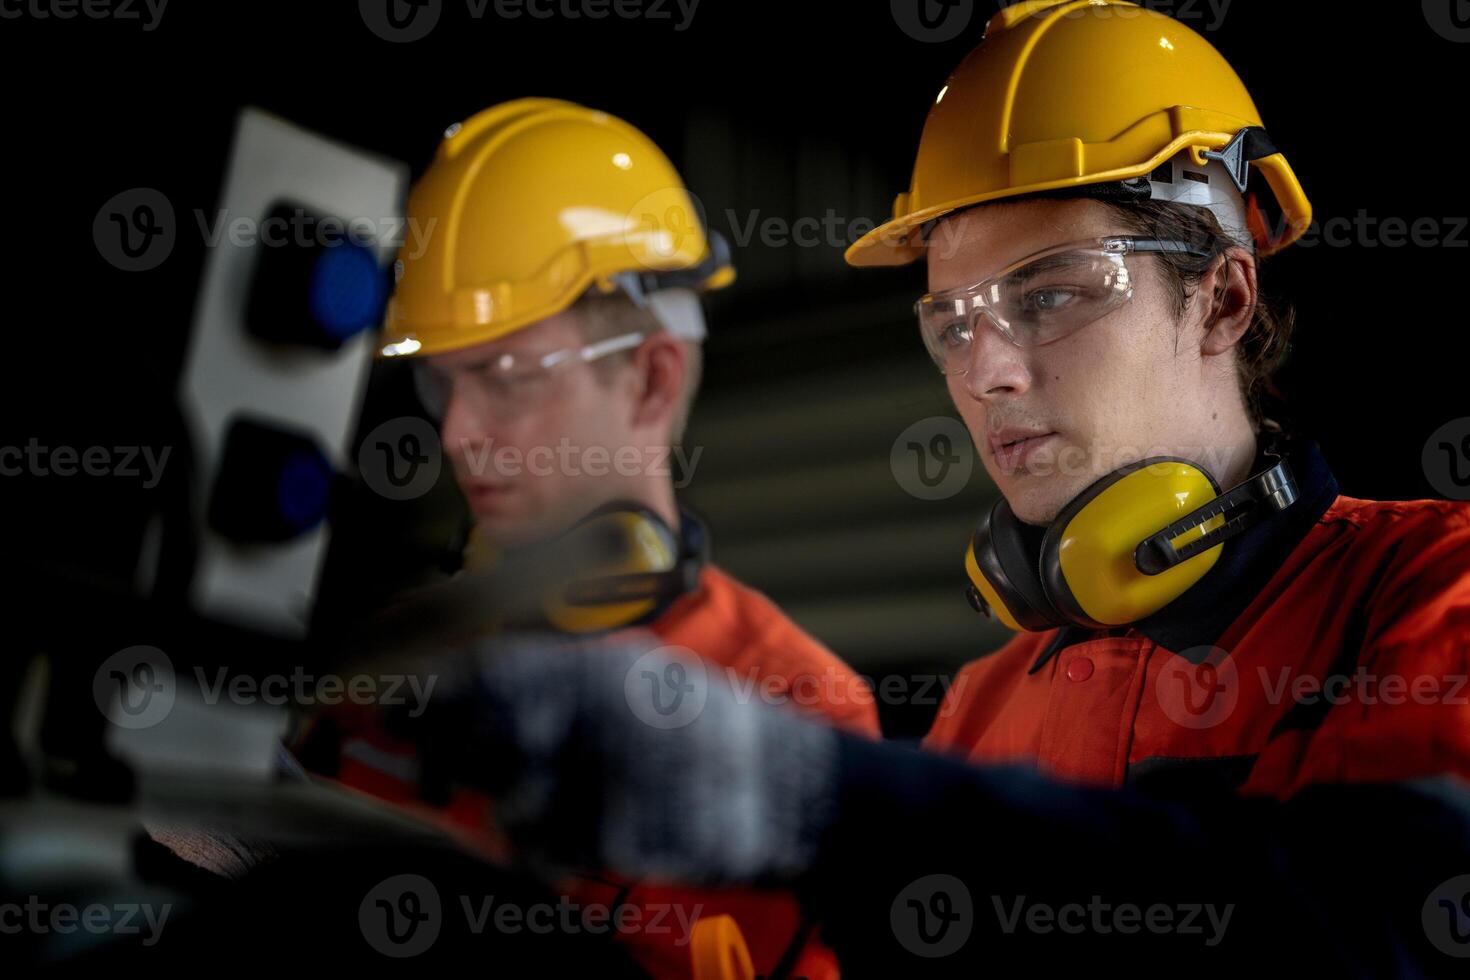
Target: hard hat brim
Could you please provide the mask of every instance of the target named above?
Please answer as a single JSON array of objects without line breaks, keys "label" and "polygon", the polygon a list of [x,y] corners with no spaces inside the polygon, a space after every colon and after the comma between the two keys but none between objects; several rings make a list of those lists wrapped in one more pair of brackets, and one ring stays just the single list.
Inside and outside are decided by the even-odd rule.
[{"label": "hard hat brim", "polygon": [[[855,241],[844,253],[844,260],[853,267],[877,267],[906,265],[922,257],[929,246],[917,240],[919,231],[924,225],[975,205],[1000,201],[1040,192],[1128,180],[1149,174],[1176,154],[1188,148],[1218,150],[1235,137],[1233,133],[1197,133],[1186,133],[1168,144],[1154,156],[1139,165],[1075,177],[1001,188],[960,198],[898,215]],[[1277,154],[1251,163],[1263,174],[1286,220],[1281,236],[1273,240],[1257,240],[1258,254],[1264,257],[1279,251],[1299,239],[1311,224],[1311,206],[1300,184],[1283,155]]]}]

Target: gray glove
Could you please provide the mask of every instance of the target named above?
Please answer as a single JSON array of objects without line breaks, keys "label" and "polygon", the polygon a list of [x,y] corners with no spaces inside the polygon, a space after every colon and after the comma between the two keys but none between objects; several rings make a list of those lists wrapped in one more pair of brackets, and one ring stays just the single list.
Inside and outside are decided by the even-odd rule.
[{"label": "gray glove", "polygon": [[479,643],[462,663],[463,673],[436,693],[419,734],[426,752],[447,760],[454,775],[492,793],[496,818],[527,856],[559,866],[610,870],[642,880],[660,879],[707,884],[789,880],[811,866],[819,839],[835,810],[837,734],[786,709],[742,700],[719,672],[679,647],[657,647],[658,638],[622,635],[616,642],[573,641],[551,636],[501,637]]}]

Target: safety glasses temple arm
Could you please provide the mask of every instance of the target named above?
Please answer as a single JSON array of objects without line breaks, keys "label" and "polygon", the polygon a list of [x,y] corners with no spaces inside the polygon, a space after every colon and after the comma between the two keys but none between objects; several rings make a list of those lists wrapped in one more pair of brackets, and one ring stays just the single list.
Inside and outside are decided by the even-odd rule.
[{"label": "safety glasses temple arm", "polygon": [[1199,257],[1208,257],[1211,252],[1184,241],[1148,238],[1142,239],[1125,238],[1123,239],[1112,239],[1108,241],[1126,243],[1118,250],[1126,252],[1148,252],[1192,255]]},{"label": "safety glasses temple arm", "polygon": [[597,342],[579,348],[557,351],[547,355],[541,359],[540,363],[543,368],[549,369],[565,363],[578,362],[590,363],[617,352],[637,347],[646,337],[645,333],[635,331]]}]

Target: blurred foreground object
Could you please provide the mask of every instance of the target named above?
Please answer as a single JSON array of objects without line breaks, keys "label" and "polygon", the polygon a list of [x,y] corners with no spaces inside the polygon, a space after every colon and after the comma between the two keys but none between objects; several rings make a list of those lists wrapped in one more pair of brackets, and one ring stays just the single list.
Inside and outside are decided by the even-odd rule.
[{"label": "blurred foreground object", "polygon": [[[1263,962],[1320,976],[1456,975],[1470,944],[1464,900],[1470,889],[1470,789],[1456,776],[1394,784],[1312,786],[1284,802],[1206,790],[1181,799],[1068,785],[1019,767],[971,767],[941,756],[846,736],[789,713],[753,703],[692,663],[638,645],[550,658],[534,646],[482,645],[467,656],[480,664],[426,714],[415,735],[496,796],[498,818],[529,857],[555,865],[606,867],[645,879],[793,884],[843,962],[844,976],[972,975],[983,967],[1079,968],[1113,955],[1147,971],[1240,972]],[[1092,906],[1144,910],[1159,906],[1213,916],[1213,930],[1032,929],[1000,912],[1029,903]],[[945,951],[921,921],[930,912],[960,924]],[[944,876],[947,898],[929,910],[930,895],[904,897],[933,876]]]},{"label": "blurred foreground object", "polygon": [[191,598],[204,615],[238,620],[291,637],[305,635],[328,533],[324,524],[339,472],[343,472],[388,291],[387,268],[403,228],[401,201],[408,178],[407,166],[345,147],[259,110],[246,108],[240,117],[219,207],[215,214],[219,239],[209,251],[179,395],[196,442],[196,510],[202,516]]}]

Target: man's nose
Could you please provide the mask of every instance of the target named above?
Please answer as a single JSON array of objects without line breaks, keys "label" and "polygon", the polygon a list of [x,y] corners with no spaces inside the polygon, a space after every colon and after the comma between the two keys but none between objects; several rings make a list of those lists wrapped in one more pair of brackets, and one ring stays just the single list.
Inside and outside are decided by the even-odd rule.
[{"label": "man's nose", "polygon": [[493,421],[465,390],[465,386],[456,382],[449,393],[440,430],[440,435],[444,451],[456,470],[469,473],[481,446],[492,438],[491,425]]},{"label": "man's nose", "polygon": [[1030,388],[1031,375],[1026,351],[1012,343],[988,317],[981,313],[975,319],[969,353],[968,368],[965,378],[965,388],[976,400],[985,400],[1001,394],[1012,395],[1023,393]]}]

